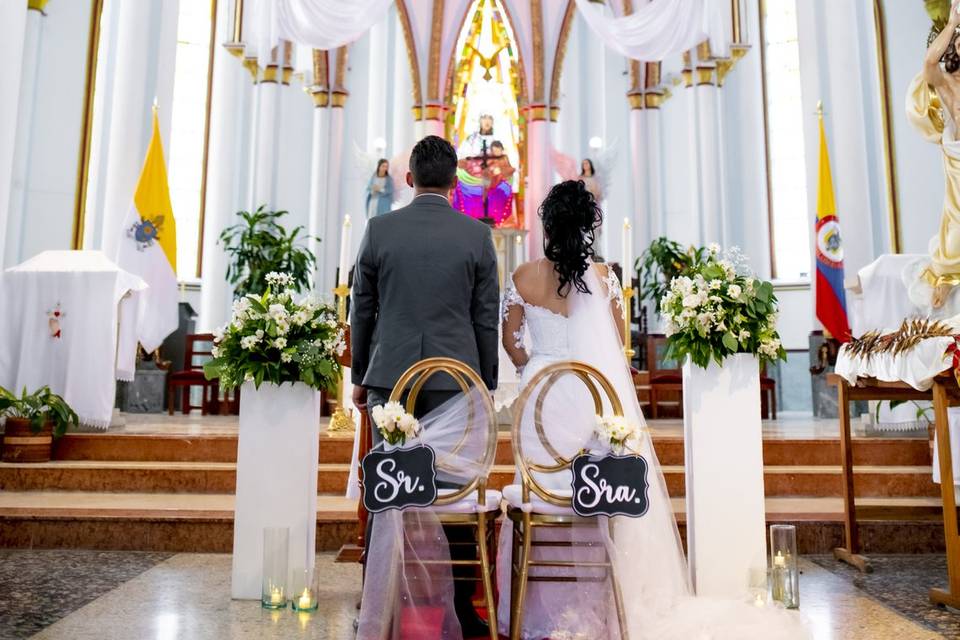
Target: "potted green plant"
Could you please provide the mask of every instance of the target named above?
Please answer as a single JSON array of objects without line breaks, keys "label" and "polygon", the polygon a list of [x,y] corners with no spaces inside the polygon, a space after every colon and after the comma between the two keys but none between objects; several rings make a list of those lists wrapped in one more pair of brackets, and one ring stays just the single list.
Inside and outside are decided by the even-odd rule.
[{"label": "potted green plant", "polygon": [[28,393],[25,387],[19,397],[0,386],[0,417],[6,417],[1,459],[5,462],[45,462],[50,460],[53,440],[62,436],[69,426],[78,424],[78,416],[62,397],[52,392],[48,386],[44,386],[32,393]]},{"label": "potted green plant", "polygon": [[270,211],[262,204],[255,212],[241,211],[237,214],[243,221],[223,230],[219,239],[225,252],[232,258],[227,270],[227,280],[234,288],[234,297],[240,299],[252,293],[260,294],[267,286],[266,277],[268,273],[277,272],[287,274],[291,277],[290,288],[299,293],[309,288],[311,273],[316,261],[314,254],[301,243],[310,237],[300,235],[303,230],[302,225],[287,231],[278,221],[289,213],[284,210]]}]

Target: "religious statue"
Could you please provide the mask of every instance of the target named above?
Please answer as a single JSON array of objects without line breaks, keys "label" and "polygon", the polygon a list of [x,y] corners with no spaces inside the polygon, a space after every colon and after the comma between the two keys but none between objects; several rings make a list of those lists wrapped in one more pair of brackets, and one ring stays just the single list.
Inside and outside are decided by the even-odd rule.
[{"label": "religious statue", "polygon": [[602,203],[604,196],[602,186],[597,176],[593,161],[589,158],[584,158],[581,163],[581,169],[579,179],[583,181],[588,191],[592,194],[597,203]]},{"label": "religious statue", "polygon": [[458,150],[458,179],[452,203],[454,208],[472,217],[477,218],[498,226],[512,215],[512,180],[515,170],[504,150],[504,144],[494,138],[493,117],[487,113],[479,117],[479,128],[463,142]]},{"label": "religious statue", "polygon": [[956,285],[960,283],[960,141],[957,136],[957,123],[960,118],[960,55],[957,48],[958,28],[960,24],[960,0],[953,0],[948,14],[935,22],[931,34],[922,72],[915,77],[908,90],[906,105],[908,119],[929,142],[937,143],[941,146],[946,183],[944,205],[938,234],[930,240],[930,260],[917,268],[915,274],[906,275],[911,300],[918,306],[937,309],[944,305]]},{"label": "religious statue", "polygon": [[387,212],[391,210],[394,192],[392,179],[389,173],[389,163],[387,159],[382,158],[378,161],[376,169],[367,185],[366,208],[367,219]]}]

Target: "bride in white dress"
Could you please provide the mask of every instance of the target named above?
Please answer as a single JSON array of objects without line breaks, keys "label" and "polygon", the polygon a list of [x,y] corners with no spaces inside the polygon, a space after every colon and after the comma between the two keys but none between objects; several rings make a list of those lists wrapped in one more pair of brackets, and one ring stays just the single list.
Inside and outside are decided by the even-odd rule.
[{"label": "bride in white dress", "polygon": [[[519,266],[503,298],[503,345],[525,384],[547,365],[573,359],[594,366],[609,380],[623,404],[625,418],[639,427],[646,428],[623,352],[622,300],[620,283],[607,265],[595,263],[593,246],[603,213],[582,181],[566,181],[555,186],[539,208],[545,237],[545,258]],[[718,601],[691,597],[686,562],[666,486],[649,434],[644,431],[633,447],[648,462],[649,509],[642,518],[615,517],[610,555],[623,597],[630,639],[692,639],[807,638],[798,615],[770,608],[756,608],[741,600]],[[521,638],[533,640],[548,638],[620,638],[608,584],[584,581],[580,582],[530,582],[525,600]],[[551,391],[544,406],[544,428],[551,443],[565,454],[591,445],[594,409],[588,396],[572,392],[569,386],[560,394]],[[511,528],[508,520],[501,529],[498,559],[498,623],[502,634],[509,632]],[[570,473],[538,476],[540,483],[551,491],[570,490]],[[536,437],[524,438],[524,447],[538,463],[552,460],[542,450],[538,456]],[[524,417],[521,432],[533,431],[532,421]],[[534,550],[543,557],[558,551],[548,547]]]}]

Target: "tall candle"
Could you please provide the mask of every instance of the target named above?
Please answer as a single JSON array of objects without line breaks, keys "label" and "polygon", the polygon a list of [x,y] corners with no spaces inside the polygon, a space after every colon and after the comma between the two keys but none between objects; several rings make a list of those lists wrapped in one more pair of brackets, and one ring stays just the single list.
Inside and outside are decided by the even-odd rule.
[{"label": "tall candle", "polygon": [[622,261],[623,285],[630,288],[632,279],[631,275],[633,271],[633,250],[632,227],[629,218],[625,218],[623,226],[622,251]]},{"label": "tall candle", "polygon": [[342,227],[340,247],[340,256],[337,286],[344,286],[348,284],[349,262],[351,251],[352,229],[351,221],[349,215],[345,215]]}]

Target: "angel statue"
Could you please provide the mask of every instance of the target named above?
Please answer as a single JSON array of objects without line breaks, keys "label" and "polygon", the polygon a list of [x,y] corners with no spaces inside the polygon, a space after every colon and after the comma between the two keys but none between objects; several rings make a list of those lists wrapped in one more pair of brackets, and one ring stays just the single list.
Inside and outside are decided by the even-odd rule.
[{"label": "angel statue", "polygon": [[390,211],[403,194],[408,188],[404,180],[409,158],[409,150],[399,153],[392,158],[381,157],[384,145],[377,145],[377,150],[381,153],[369,153],[362,150],[354,142],[354,157],[356,168],[363,173],[370,175],[366,188],[365,201],[365,211],[367,219]]},{"label": "angel statue", "polygon": [[[579,165],[573,157],[564,154],[556,149],[552,149],[552,157],[555,170],[562,180],[578,180],[583,181],[586,188],[594,197],[600,207],[611,184],[613,164],[616,157],[616,146],[615,142],[603,149],[593,148],[594,154],[592,158],[583,158]],[[603,230],[599,228],[596,233],[596,245],[598,249],[605,246],[602,238]]]}]

